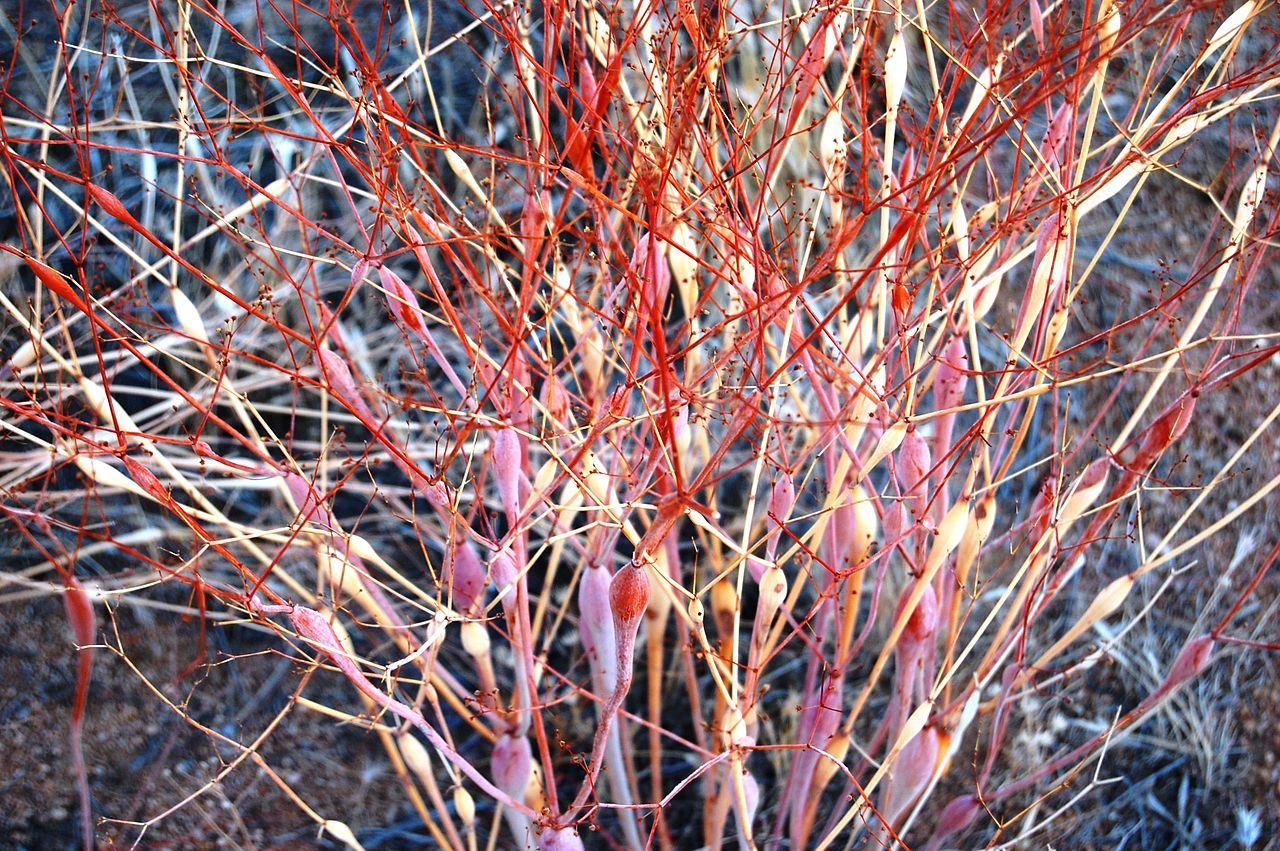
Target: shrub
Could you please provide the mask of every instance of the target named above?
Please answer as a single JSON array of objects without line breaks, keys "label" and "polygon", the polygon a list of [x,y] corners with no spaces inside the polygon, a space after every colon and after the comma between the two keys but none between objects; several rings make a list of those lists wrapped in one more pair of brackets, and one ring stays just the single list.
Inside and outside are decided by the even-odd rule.
[{"label": "shrub", "polygon": [[[166,822],[245,772],[267,779],[331,842],[464,847],[980,846],[1049,837],[1103,793],[1112,750],[1230,650],[1268,645],[1269,609],[1256,606],[1277,551],[1268,541],[1221,570],[1223,543],[1276,509],[1274,296],[1278,57],[1270,9],[1187,3],[902,5],[679,2],[503,4],[213,4],[21,7],[7,22],[4,165],[13,206],[7,219],[4,520],[21,543],[7,582],[64,596],[80,655],[73,723],[83,842],[164,835]],[[96,654],[136,671],[140,694],[218,748],[218,767],[172,802],[90,814],[90,777],[79,746]],[[341,778],[279,771],[266,743],[305,715],[374,732],[419,834],[393,834]],[[253,680],[278,711],[256,727],[216,726],[192,696],[266,653],[285,654],[307,675]],[[134,661],[148,608],[176,607],[192,616],[183,670],[159,684]],[[1124,657],[1140,629],[1159,636],[1168,656],[1121,676],[1114,701],[1102,661]],[[298,790],[333,785],[326,807]]]}]

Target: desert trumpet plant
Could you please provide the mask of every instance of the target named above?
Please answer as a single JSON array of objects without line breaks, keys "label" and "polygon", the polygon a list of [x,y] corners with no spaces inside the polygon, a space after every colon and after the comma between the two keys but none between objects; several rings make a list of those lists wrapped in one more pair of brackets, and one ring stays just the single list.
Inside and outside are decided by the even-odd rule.
[{"label": "desert trumpet plant", "polygon": [[[1166,723],[1222,660],[1274,648],[1260,596],[1274,558],[1255,555],[1251,530],[1276,510],[1275,322],[1280,63],[1261,3],[940,4],[595,2],[276,5],[77,3],[5,35],[59,46],[50,64],[25,40],[6,53],[3,240],[0,515],[21,547],[3,572],[8,601],[60,595],[80,654],[71,720],[80,842],[195,841],[176,827],[215,790],[230,807],[268,789],[276,826],[239,814],[217,828],[246,846],[310,830],[351,848],[410,841],[451,849],[1002,847],[1077,828],[1132,731]],[[214,750],[213,775],[147,784],[134,801],[92,784],[93,666],[111,663],[138,685],[138,700]],[[146,628],[164,619],[184,639],[175,671],[148,667]],[[286,739],[321,727],[358,760]]]}]

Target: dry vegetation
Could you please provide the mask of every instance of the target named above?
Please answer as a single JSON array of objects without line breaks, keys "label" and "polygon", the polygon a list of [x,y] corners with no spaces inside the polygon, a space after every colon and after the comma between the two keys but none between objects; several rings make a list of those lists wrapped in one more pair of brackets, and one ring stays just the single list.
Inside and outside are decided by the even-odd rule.
[{"label": "dry vegetation", "polygon": [[0,230],[0,843],[7,847],[694,848],[1269,848],[1280,772],[1275,669],[1280,287],[1274,267],[1280,218],[1280,34],[1269,2],[785,3],[774,0],[260,3],[9,2],[0,23],[3,179]]}]

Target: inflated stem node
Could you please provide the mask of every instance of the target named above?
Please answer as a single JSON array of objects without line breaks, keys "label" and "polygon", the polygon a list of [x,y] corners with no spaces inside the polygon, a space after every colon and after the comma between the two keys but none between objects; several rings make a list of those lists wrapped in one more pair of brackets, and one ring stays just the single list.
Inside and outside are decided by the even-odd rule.
[{"label": "inflated stem node", "polygon": [[617,573],[610,584],[609,597],[617,644],[620,673],[630,676],[634,644],[640,621],[648,606],[650,594],[650,582],[647,572],[642,565],[632,562]]},{"label": "inflated stem node", "polygon": [[650,581],[644,563],[633,561],[615,574],[609,586],[609,601],[616,643],[617,679],[613,692],[602,710],[593,743],[591,761],[587,777],[565,817],[572,817],[584,805],[593,788],[600,769],[614,717],[624,701],[632,680],[635,642],[640,623],[646,612],[650,594]]}]

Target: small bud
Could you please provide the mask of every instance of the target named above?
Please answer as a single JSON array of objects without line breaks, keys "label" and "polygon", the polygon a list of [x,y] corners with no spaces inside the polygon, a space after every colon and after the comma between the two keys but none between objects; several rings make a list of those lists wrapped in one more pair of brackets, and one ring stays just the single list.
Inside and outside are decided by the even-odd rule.
[{"label": "small bud", "polygon": [[468,829],[474,825],[476,812],[474,798],[463,786],[456,786],[453,795],[455,810],[463,823]]},{"label": "small bud", "polygon": [[351,828],[344,822],[333,820],[324,820],[323,827],[325,831],[351,849],[361,849],[362,847]]},{"label": "small bud", "polygon": [[694,598],[688,603],[687,610],[690,620],[695,628],[701,628],[705,617],[705,608],[699,598]]},{"label": "small bud", "polygon": [[406,732],[400,735],[396,739],[402,759],[413,774],[417,776],[425,785],[434,779],[434,771],[429,753],[424,745],[411,734]]},{"label": "small bud", "polygon": [[483,624],[477,621],[466,621],[461,624],[461,640],[465,651],[474,658],[486,657],[490,650],[491,643],[488,631]]}]

